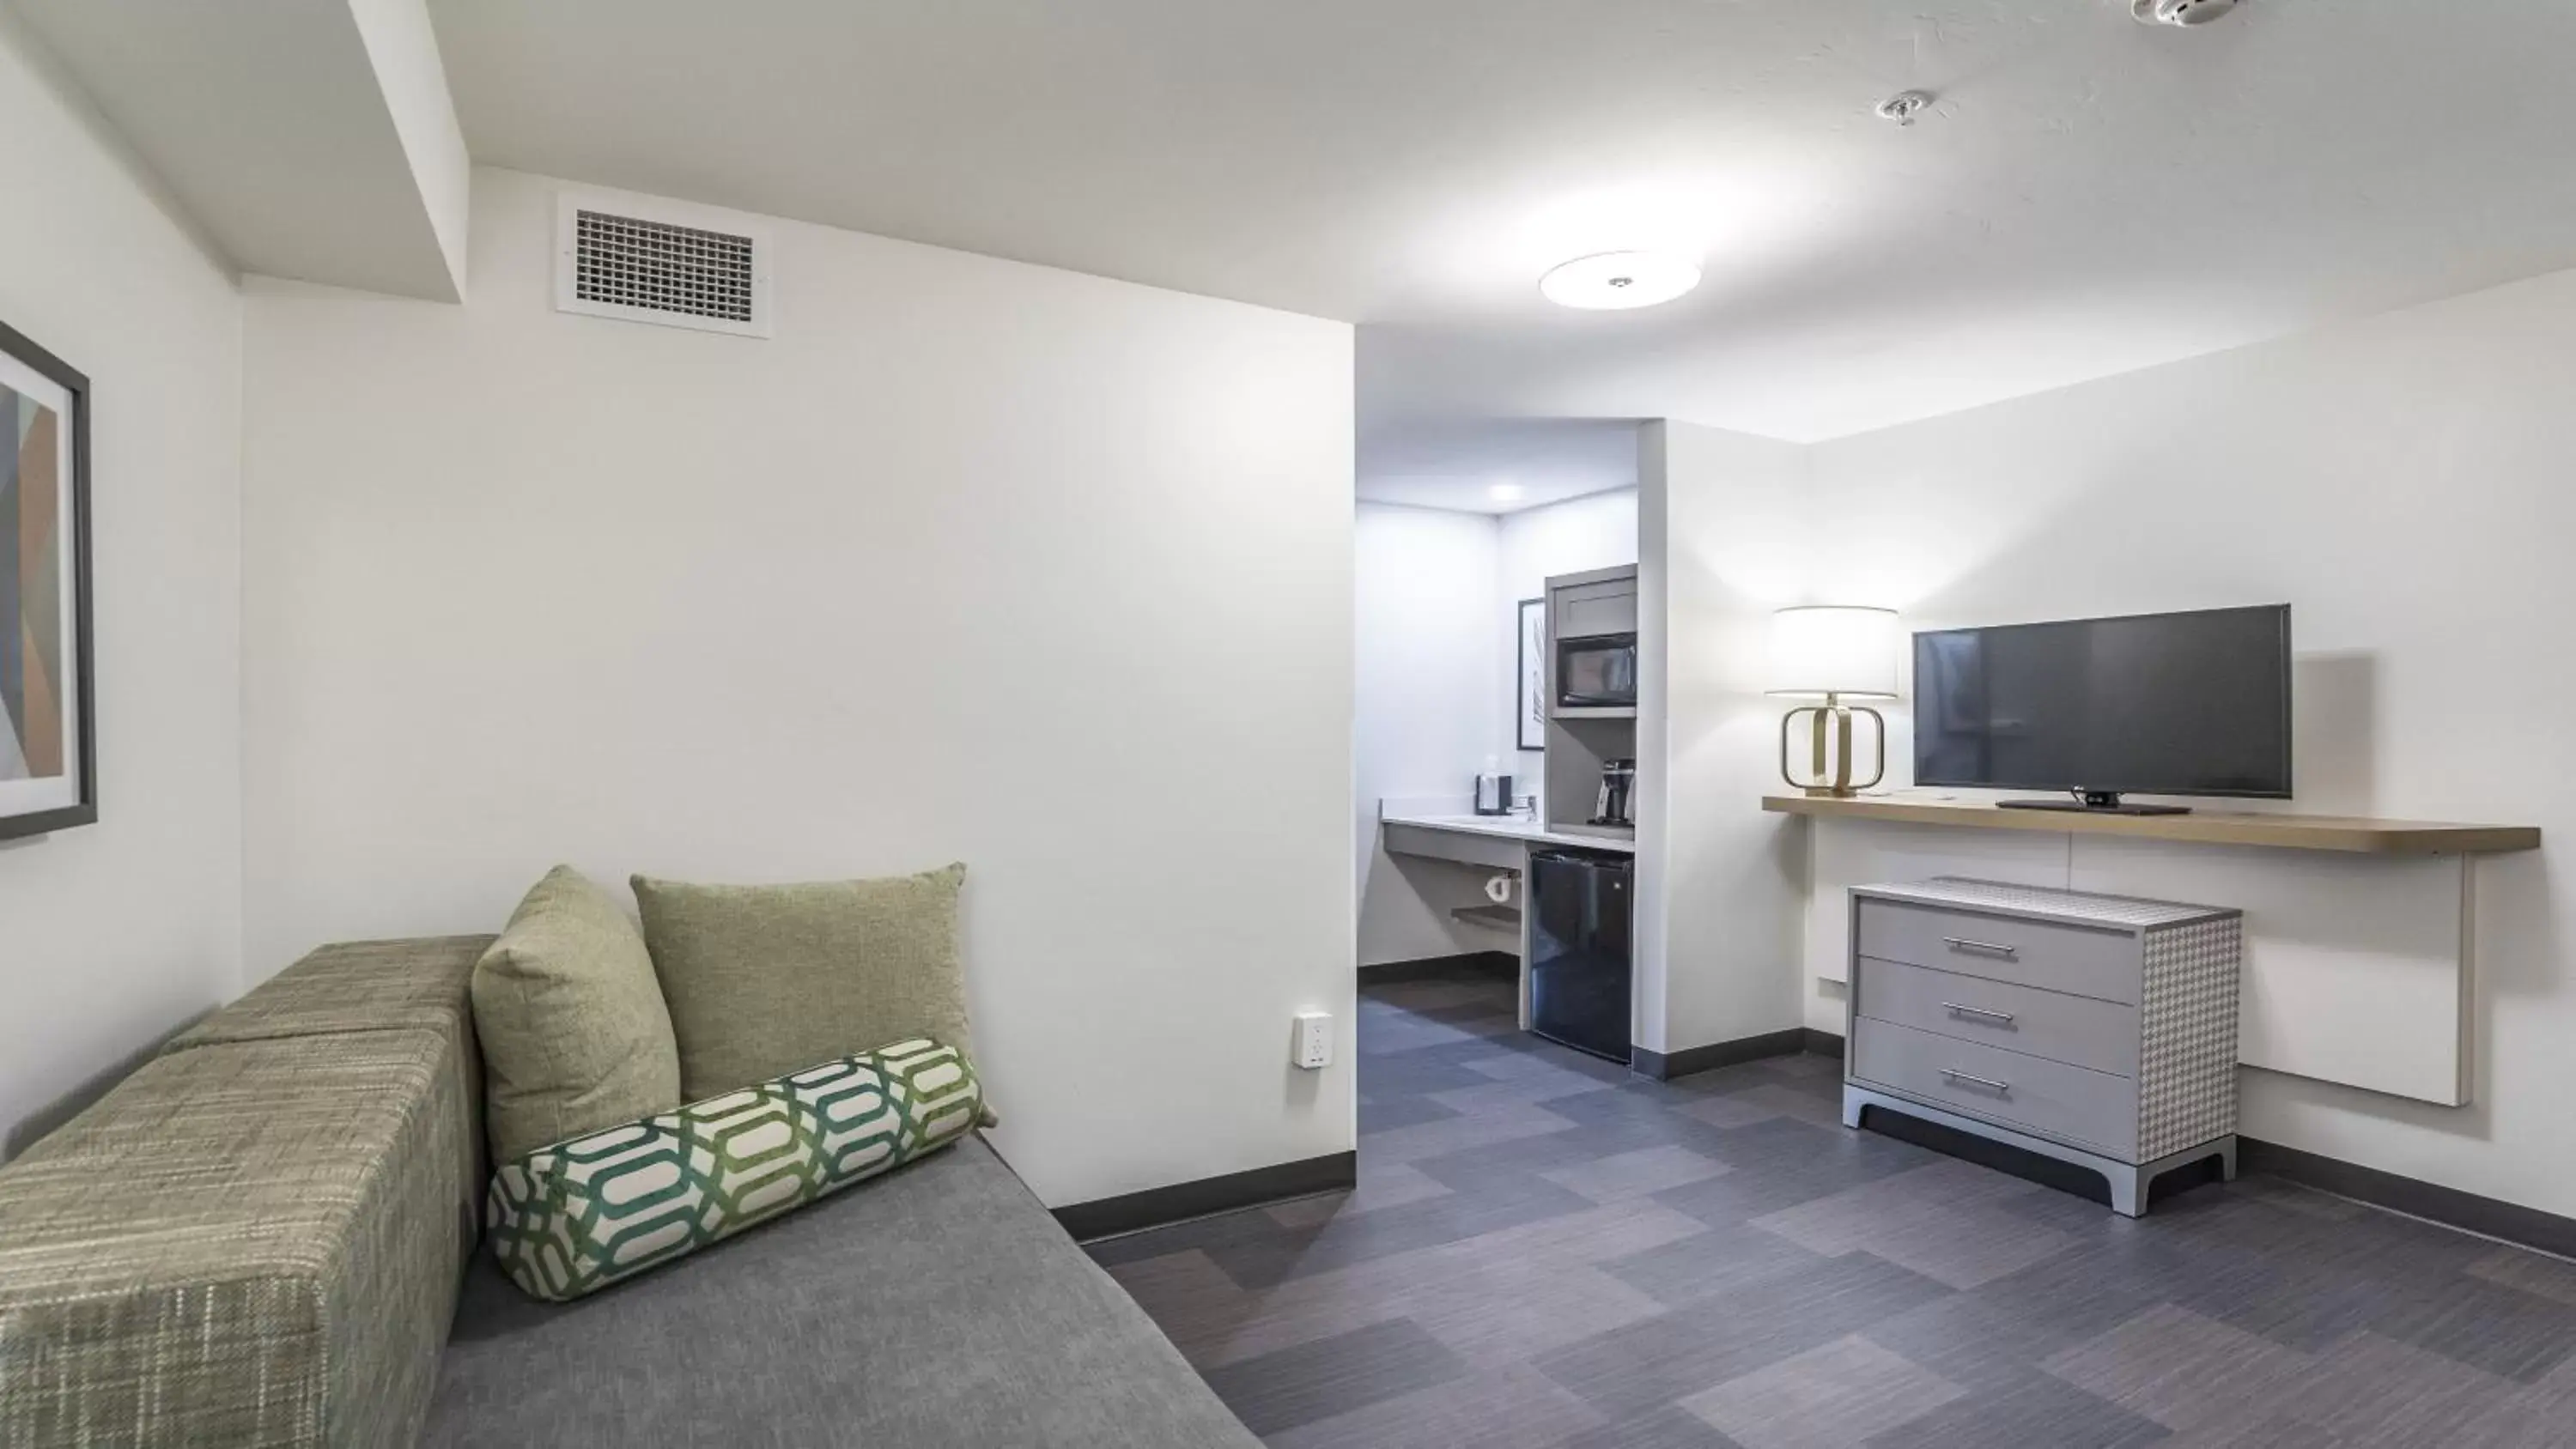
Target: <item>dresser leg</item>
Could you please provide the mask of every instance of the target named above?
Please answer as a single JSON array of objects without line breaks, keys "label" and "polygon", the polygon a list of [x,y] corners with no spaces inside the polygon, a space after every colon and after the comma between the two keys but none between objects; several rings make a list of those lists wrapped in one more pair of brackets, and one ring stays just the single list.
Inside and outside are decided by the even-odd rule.
[{"label": "dresser leg", "polygon": [[1868,1103],[1868,1099],[1847,1085],[1842,1093],[1842,1122],[1848,1128],[1858,1129],[1862,1124],[1862,1115]]},{"label": "dresser leg", "polygon": [[2151,1176],[2145,1167],[2116,1166],[2106,1172],[2113,1210],[2123,1217],[2140,1218]]},{"label": "dresser leg", "polygon": [[2219,1150],[2221,1160],[2223,1181],[2235,1181],[2238,1174],[2238,1156],[2237,1137],[2230,1135],[2220,1141]]}]

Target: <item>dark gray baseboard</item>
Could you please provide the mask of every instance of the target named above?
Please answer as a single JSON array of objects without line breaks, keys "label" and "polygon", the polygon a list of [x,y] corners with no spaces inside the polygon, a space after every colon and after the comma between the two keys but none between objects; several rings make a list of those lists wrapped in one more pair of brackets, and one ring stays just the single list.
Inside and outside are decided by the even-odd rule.
[{"label": "dark gray baseboard", "polygon": [[2240,1171],[2261,1171],[2351,1199],[2565,1257],[2576,1257],[2576,1220],[2514,1204],[2257,1139],[2239,1137]]},{"label": "dark gray baseboard", "polygon": [[1772,1057],[1799,1054],[1807,1050],[1807,1029],[1796,1028],[1691,1048],[1668,1054],[1637,1047],[1632,1050],[1631,1071],[1655,1080],[1664,1080]]},{"label": "dark gray baseboard", "polygon": [[1485,951],[1358,967],[1359,978],[1366,984],[1389,984],[1415,980],[1454,978],[1460,974],[1518,976],[1519,958],[1511,952]]},{"label": "dark gray baseboard", "polygon": [[1806,1052],[1825,1055],[1840,1059],[1845,1056],[1845,1039],[1842,1035],[1813,1028],[1805,1028],[1804,1033]]},{"label": "dark gray baseboard", "polygon": [[1356,1186],[1357,1152],[1347,1151],[1052,1209],[1053,1215],[1073,1238],[1084,1243],[1184,1221],[1332,1191],[1347,1191]]}]

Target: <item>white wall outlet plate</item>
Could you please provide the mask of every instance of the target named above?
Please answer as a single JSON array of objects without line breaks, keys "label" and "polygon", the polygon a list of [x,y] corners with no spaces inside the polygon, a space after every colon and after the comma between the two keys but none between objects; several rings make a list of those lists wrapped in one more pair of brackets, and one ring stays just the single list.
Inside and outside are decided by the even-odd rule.
[{"label": "white wall outlet plate", "polygon": [[1292,1040],[1292,1062],[1296,1067],[1312,1070],[1331,1065],[1333,1054],[1332,1017],[1328,1012],[1312,1011],[1298,1013]]}]

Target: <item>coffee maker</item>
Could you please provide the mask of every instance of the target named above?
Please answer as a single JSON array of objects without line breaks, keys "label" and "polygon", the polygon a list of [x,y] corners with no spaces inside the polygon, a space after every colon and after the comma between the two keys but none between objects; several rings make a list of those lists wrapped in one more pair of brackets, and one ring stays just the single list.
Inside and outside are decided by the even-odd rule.
[{"label": "coffee maker", "polygon": [[1614,758],[1604,761],[1594,817],[1588,823],[1597,826],[1634,827],[1634,759]]}]

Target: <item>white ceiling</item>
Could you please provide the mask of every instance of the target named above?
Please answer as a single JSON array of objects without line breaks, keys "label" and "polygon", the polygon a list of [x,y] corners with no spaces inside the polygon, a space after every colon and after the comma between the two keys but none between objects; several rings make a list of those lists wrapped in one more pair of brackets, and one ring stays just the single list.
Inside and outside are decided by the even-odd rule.
[{"label": "white ceiling", "polygon": [[[1356,493],[1361,500],[1500,515],[1600,492],[1636,486],[1638,479],[1638,424],[1627,420],[1553,419],[1420,419],[1391,420],[1375,430],[1361,454]],[[1498,485],[1511,490],[1508,497],[1495,496]]]},{"label": "white ceiling", "polygon": [[[2194,354],[2576,263],[2576,160],[2560,112],[2576,9],[2553,0],[2246,0],[2231,19],[2191,32],[2134,25],[2122,0],[815,0],[431,0],[460,115],[478,160],[992,253],[1360,322],[1367,437],[1420,414],[1668,415],[1805,441]],[[1678,246],[1705,258],[1707,283],[1684,302],[1637,314],[1562,313],[1537,299],[1539,272],[1576,254],[1640,245]],[[1937,92],[1935,111],[1902,131],[1870,113],[1905,86]]]},{"label": "white ceiling", "polygon": [[206,4],[201,0],[0,0],[19,9],[235,267],[264,274],[449,302],[460,298],[467,152],[438,77],[437,50],[416,0],[261,0],[255,4]]}]

